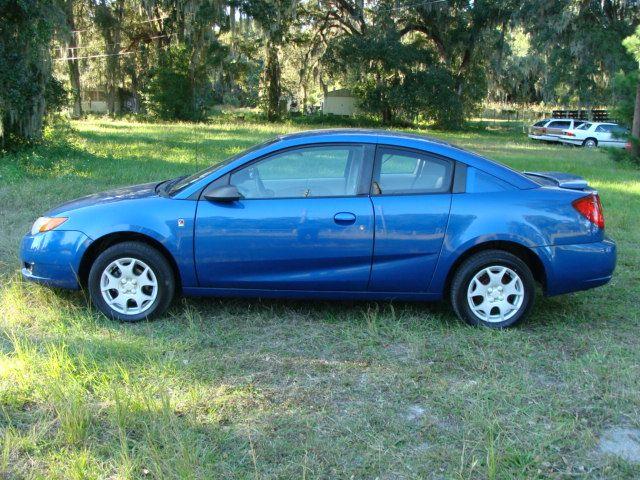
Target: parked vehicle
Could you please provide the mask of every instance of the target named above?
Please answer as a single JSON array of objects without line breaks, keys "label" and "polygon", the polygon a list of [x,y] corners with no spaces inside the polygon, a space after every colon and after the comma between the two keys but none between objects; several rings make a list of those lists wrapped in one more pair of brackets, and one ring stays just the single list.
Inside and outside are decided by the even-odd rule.
[{"label": "parked vehicle", "polygon": [[94,305],[109,317],[123,321],[136,321],[162,314],[178,291],[188,295],[349,299],[450,300],[457,315],[470,324],[501,328],[516,324],[531,310],[537,282],[548,296],[597,287],[610,281],[616,262],[616,244],[605,235],[603,213],[598,194],[579,177],[554,172],[519,173],[497,163],[442,142],[415,135],[383,131],[346,129],[297,133],[276,138],[193,175],[96,194],[63,204],[37,220],[21,244],[22,273],[25,279],[65,288],[85,287]]},{"label": "parked vehicle", "polygon": [[628,142],[629,130],[617,124],[608,122],[586,122],[574,129],[565,130],[559,139],[562,143],[593,148],[598,146],[602,147],[625,148]]},{"label": "parked vehicle", "polygon": [[553,118],[549,119],[540,120],[530,127],[528,138],[535,140],[540,140],[552,142],[556,142],[559,141],[559,136],[562,135],[563,131],[573,129],[584,123],[584,120],[579,120],[562,118],[562,119]]}]

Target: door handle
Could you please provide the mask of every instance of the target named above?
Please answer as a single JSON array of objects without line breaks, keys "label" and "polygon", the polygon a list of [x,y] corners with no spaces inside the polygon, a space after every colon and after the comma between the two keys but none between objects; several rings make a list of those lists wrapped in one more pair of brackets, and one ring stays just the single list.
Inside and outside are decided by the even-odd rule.
[{"label": "door handle", "polygon": [[336,224],[343,225],[349,225],[355,223],[356,219],[356,215],[350,212],[339,212],[334,215],[334,220]]}]

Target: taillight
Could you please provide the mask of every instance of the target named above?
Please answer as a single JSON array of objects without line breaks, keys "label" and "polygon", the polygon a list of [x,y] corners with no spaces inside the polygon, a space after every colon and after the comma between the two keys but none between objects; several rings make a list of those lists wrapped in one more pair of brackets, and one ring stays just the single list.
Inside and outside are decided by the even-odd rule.
[{"label": "taillight", "polygon": [[575,137],[575,133],[571,132],[572,131],[567,131],[566,134],[566,136],[573,137]]},{"label": "taillight", "polygon": [[581,214],[591,222],[603,230],[605,226],[603,211],[599,196],[596,194],[592,194],[580,198],[572,202],[573,207]]},{"label": "taillight", "polygon": [[544,134],[546,133],[547,129],[543,127],[542,129],[541,127],[541,133]]}]

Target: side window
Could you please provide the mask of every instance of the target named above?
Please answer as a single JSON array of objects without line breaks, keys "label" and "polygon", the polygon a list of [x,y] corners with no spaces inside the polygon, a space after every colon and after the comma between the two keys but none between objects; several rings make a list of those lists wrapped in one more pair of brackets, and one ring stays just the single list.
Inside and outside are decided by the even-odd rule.
[{"label": "side window", "polygon": [[232,173],[230,177],[230,184],[236,186],[245,199],[272,198],[296,198],[346,196],[357,195],[360,177],[365,161],[365,145],[339,145],[337,146],[313,146],[294,149],[275,154]]},{"label": "side window", "polygon": [[450,188],[453,162],[442,158],[423,153],[379,147],[374,172],[374,182],[372,193],[380,195],[392,195],[448,192]]},{"label": "side window", "polygon": [[548,128],[560,128],[565,129],[570,128],[572,122],[568,121],[553,121],[555,122],[551,122],[548,126]]},{"label": "side window", "polygon": [[612,125],[599,125],[595,130],[595,132],[602,133],[608,133],[612,131]]}]

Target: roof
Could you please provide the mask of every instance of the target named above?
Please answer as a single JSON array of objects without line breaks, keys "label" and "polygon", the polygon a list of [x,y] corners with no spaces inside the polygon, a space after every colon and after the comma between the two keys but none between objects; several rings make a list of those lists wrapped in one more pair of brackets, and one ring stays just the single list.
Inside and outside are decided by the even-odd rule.
[{"label": "roof", "polygon": [[343,89],[337,89],[329,92],[328,91],[324,98],[331,97],[352,97],[354,96],[350,89],[346,88],[341,88]]},{"label": "roof", "polygon": [[332,129],[320,129],[296,132],[279,136],[278,138],[282,140],[298,139],[303,138],[310,138],[331,135],[355,135],[368,137],[372,137],[376,139],[381,137],[404,138],[425,141],[442,145],[453,147],[450,143],[444,141],[430,136],[390,130],[376,129],[344,128],[334,128]]}]

